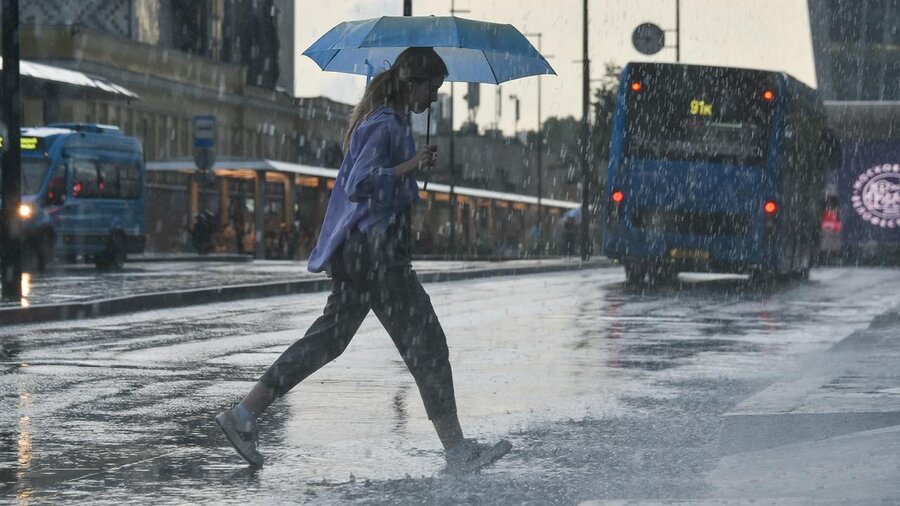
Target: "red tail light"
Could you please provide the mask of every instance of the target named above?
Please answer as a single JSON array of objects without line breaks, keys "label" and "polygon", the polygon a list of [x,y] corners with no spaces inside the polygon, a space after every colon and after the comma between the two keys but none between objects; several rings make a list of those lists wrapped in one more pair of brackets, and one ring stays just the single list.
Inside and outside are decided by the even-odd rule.
[{"label": "red tail light", "polygon": [[612,193],[611,198],[612,201],[617,204],[621,203],[624,199],[624,193],[621,191],[617,190]]},{"label": "red tail light", "polygon": [[766,201],[763,207],[766,214],[770,216],[773,216],[777,211],[777,207],[778,209],[777,203],[773,201]]}]

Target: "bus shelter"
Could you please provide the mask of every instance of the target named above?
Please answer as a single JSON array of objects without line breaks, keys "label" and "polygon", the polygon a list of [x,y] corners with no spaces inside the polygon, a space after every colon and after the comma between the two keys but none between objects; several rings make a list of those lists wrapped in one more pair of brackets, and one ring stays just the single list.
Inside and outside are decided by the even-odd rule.
[{"label": "bus shelter", "polygon": [[[334,169],[272,160],[225,159],[218,161],[210,171],[201,173],[190,160],[147,162],[147,220],[149,250],[169,252],[177,249],[190,229],[193,218],[202,213],[210,215],[223,230],[233,229],[235,244],[242,238],[248,239],[235,248],[239,253],[251,251],[256,258],[283,258],[270,248],[282,248],[280,237],[286,230],[299,245],[290,258],[305,258],[314,244],[338,170]],[[415,206],[412,218],[417,244],[416,251],[428,254],[464,253],[485,256],[518,256],[530,247],[536,227],[538,197],[466,187],[454,187],[455,205],[451,205],[451,187],[430,182],[427,191],[419,190],[423,205]],[[553,199],[540,199],[545,215],[551,221],[562,216],[567,210],[580,208],[580,203]],[[456,213],[456,247],[454,252],[447,249],[451,211]]]}]

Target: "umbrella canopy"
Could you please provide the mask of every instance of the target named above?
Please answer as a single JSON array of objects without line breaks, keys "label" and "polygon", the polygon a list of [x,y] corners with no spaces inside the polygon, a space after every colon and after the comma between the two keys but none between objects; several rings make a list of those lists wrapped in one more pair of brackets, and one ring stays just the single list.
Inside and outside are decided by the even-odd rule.
[{"label": "umbrella canopy", "polygon": [[384,17],[366,20],[343,22],[326,33],[303,53],[317,63],[322,70],[371,76],[379,69],[385,69],[405,49],[411,47],[433,47],[446,64],[449,74],[445,81],[497,84],[527,76],[556,73],[547,61],[513,25],[470,20],[456,17],[414,17]]}]

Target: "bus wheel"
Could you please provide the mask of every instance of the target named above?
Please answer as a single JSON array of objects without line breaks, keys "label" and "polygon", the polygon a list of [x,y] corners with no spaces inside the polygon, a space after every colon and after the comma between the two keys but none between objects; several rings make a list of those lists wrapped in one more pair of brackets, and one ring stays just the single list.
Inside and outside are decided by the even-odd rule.
[{"label": "bus wheel", "polygon": [[94,257],[95,266],[101,270],[113,269],[118,270],[122,269],[126,260],[125,239],[123,233],[117,232],[111,235],[108,241],[107,246],[105,251],[99,254]]},{"label": "bus wheel", "polygon": [[809,280],[810,268],[806,267],[794,272],[792,277],[797,280],[801,281],[805,281]]},{"label": "bus wheel", "polygon": [[750,283],[757,285],[770,284],[775,282],[777,276],[774,271],[769,270],[760,268],[761,269],[755,269],[750,272]]},{"label": "bus wheel", "polygon": [[625,261],[624,264],[626,276],[626,282],[629,284],[642,284],[648,272],[648,267],[642,263],[634,261]]},{"label": "bus wheel", "polygon": [[649,281],[651,285],[661,285],[673,282],[677,276],[677,272],[672,265],[664,263],[655,263],[650,266],[648,273],[649,275]]}]

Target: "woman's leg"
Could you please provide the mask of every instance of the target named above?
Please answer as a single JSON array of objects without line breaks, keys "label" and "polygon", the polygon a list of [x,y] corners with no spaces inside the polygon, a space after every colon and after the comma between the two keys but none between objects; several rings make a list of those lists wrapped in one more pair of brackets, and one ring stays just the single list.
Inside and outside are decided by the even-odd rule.
[{"label": "woman's leg", "polygon": [[355,287],[339,268],[333,275],[333,287],[323,313],[309,328],[304,337],[294,343],[270,366],[257,383],[238,405],[217,415],[216,421],[238,453],[255,467],[262,467],[265,459],[258,449],[258,425],[256,419],[274,400],[282,396],[297,384],[343,352],[365,318],[370,308],[366,295]]},{"label": "woman's leg", "polygon": [[464,437],[458,418],[449,353],[444,332],[435,313],[429,297],[410,268],[399,271],[388,272],[382,280],[381,288],[372,292],[372,306],[374,312],[388,332],[417,384],[427,412],[444,447],[449,448],[456,446]]},{"label": "woman's leg", "polygon": [[335,280],[323,314],[310,326],[304,337],[294,343],[272,364],[242,401],[243,406],[257,417],[276,399],[282,396],[304,379],[329,362],[335,359],[344,351],[368,313],[370,308],[365,296],[348,282]]},{"label": "woman's leg", "polygon": [[410,217],[408,210],[399,214],[385,233],[353,231],[345,246],[344,266],[345,271],[354,284],[368,291],[371,307],[391,337],[417,384],[427,412],[445,449],[454,447],[464,439],[458,420],[452,376],[446,339],[430,301],[411,267],[410,240]]}]

